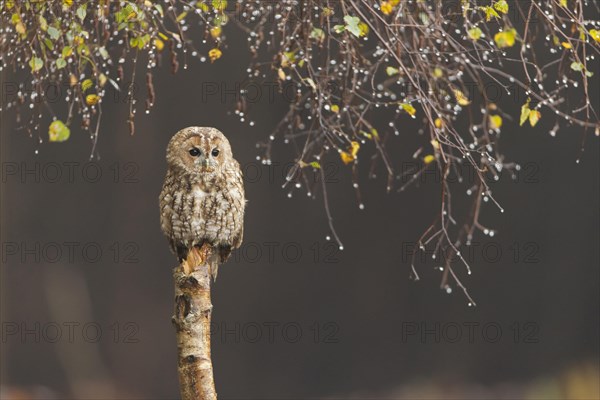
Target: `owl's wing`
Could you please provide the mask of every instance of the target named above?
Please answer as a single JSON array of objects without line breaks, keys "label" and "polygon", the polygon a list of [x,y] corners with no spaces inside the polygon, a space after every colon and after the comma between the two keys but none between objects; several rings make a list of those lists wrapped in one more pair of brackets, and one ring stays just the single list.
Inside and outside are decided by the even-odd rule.
[{"label": "owl's wing", "polygon": [[240,247],[243,240],[243,234],[244,230],[243,223],[237,235],[235,235],[233,239],[232,244],[233,249],[236,249]]},{"label": "owl's wing", "polygon": [[219,246],[219,252],[220,264],[225,263],[231,254],[232,250],[239,248],[241,245],[243,237],[243,224],[240,230],[233,238],[231,245],[223,246],[224,245]]}]

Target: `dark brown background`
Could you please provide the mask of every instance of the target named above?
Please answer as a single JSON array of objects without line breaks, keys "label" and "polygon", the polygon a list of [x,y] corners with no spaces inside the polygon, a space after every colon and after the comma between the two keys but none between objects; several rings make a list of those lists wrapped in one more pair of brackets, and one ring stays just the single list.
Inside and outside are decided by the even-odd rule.
[{"label": "dark brown background", "polygon": [[[243,78],[247,58],[243,43],[232,40],[222,59],[214,65],[192,61],[191,68],[172,77],[166,68],[156,71],[157,103],[149,117],[139,112],[134,137],[127,132],[125,104],[106,98],[99,146],[102,177],[98,183],[87,183],[80,174],[90,151],[90,141],[75,123],[68,143],[39,145],[16,127],[12,111],[2,113],[1,155],[4,173],[12,162],[45,168],[52,163],[77,162],[72,184],[64,177],[57,183],[10,175],[2,179],[2,352],[1,387],[5,397],[14,397],[16,389],[33,391],[43,398],[165,399],[178,397],[175,342],[171,322],[173,290],[171,270],[175,262],[159,229],[157,198],[165,171],[164,149],[172,133],[188,125],[215,126],[228,135],[238,160],[255,176],[247,179],[246,251],[221,268],[213,293],[215,325],[238,332],[213,337],[213,358],[217,389],[222,398],[365,398],[497,396],[551,398],[580,387],[598,391],[599,320],[598,139],[589,134],[580,165],[576,164],[582,139],[581,129],[567,126],[554,139],[547,134],[554,123],[546,109],[539,127],[518,129],[516,123],[505,122],[501,147],[508,158],[526,166],[517,183],[504,176],[493,191],[506,211],[503,215],[491,204],[485,204],[482,221],[499,232],[493,238],[477,236],[470,278],[459,264],[454,265],[479,305],[472,309],[458,288],[450,295],[439,289],[440,274],[431,260],[417,265],[424,279],[417,283],[408,280],[409,266],[403,249],[419,237],[439,207],[439,187],[433,179],[404,193],[386,194],[382,170],[378,180],[361,182],[366,210],[358,210],[347,169],[333,156],[325,164],[337,165],[328,187],[335,224],[346,249],[340,252],[327,245],[325,238],[329,233],[321,195],[313,202],[300,191],[288,200],[280,166],[257,168],[255,143],[266,139],[286,108],[284,99],[270,100],[265,92],[250,114],[254,128],[233,115],[234,95],[206,95],[207,81],[231,91]],[[101,262],[86,262],[78,251],[72,263],[64,256],[56,263],[6,254],[8,242],[33,247],[35,243],[95,242],[104,250]],[[394,140],[396,168],[409,161],[416,145],[426,140],[415,134],[419,126],[408,122]],[[402,337],[406,323],[451,329],[456,324],[463,328],[461,339],[452,344],[452,329],[436,343],[434,335]],[[55,322],[63,328],[57,344],[36,335],[10,335],[5,331],[12,323],[34,329],[36,321],[42,330]],[[138,245],[134,262],[126,263],[122,253],[115,263],[111,243]],[[98,323],[103,332],[97,343],[88,343],[80,332],[83,324]],[[482,336],[481,327],[487,323],[503,328],[496,344]],[[281,332],[286,323],[303,328],[296,344]],[[281,251],[284,245],[302,248],[302,256],[298,262],[286,258]],[[287,163],[293,153],[278,143],[273,162]],[[498,101],[514,116],[523,102],[504,97]],[[467,184],[454,186],[456,204],[465,204]],[[80,323],[70,344],[65,322]],[[471,344],[465,323],[479,323]],[[133,183],[124,183],[130,165],[136,165]],[[593,77],[593,100],[598,106],[598,78]],[[267,253],[270,242],[278,243],[272,260]],[[267,324],[278,324],[269,343]],[[115,322],[121,325],[117,344],[113,338]],[[134,332],[135,343],[126,343],[125,332]],[[113,182],[115,162],[121,174],[118,183]],[[19,79],[4,72],[3,84]],[[252,344],[258,325],[263,336]],[[516,323],[522,335],[515,341]],[[263,255],[254,258],[257,245]],[[483,245],[491,252],[484,258]],[[315,326],[320,329],[315,343]]]}]

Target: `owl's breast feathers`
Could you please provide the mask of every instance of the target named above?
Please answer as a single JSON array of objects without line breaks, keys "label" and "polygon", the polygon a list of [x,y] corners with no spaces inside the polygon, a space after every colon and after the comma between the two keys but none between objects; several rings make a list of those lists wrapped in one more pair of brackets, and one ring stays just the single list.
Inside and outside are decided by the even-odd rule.
[{"label": "owl's breast feathers", "polygon": [[192,180],[177,176],[170,171],[167,175],[160,197],[161,215],[161,228],[170,241],[172,250],[181,257],[181,250],[188,250],[194,246],[199,246],[206,241],[217,247],[221,254],[221,261],[225,261],[232,249],[238,248],[241,244],[243,233],[243,223],[245,200],[242,178],[239,169],[226,171],[221,178],[207,181],[201,178]]}]

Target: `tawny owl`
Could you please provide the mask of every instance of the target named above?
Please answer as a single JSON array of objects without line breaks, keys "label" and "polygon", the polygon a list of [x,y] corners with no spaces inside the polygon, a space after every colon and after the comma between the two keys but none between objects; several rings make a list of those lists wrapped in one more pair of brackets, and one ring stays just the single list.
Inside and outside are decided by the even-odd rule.
[{"label": "tawny owl", "polygon": [[163,233],[167,236],[172,250],[181,261],[185,259],[189,250],[195,246],[200,247],[207,241],[218,251],[210,262],[213,276],[216,280],[218,262],[225,263],[233,249],[238,248],[242,242],[244,210],[246,203],[241,170],[239,164],[233,157],[232,151],[228,140],[219,130],[209,127],[190,127],[177,132],[170,141],[167,148],[167,158],[168,169],[160,196],[161,226]]}]

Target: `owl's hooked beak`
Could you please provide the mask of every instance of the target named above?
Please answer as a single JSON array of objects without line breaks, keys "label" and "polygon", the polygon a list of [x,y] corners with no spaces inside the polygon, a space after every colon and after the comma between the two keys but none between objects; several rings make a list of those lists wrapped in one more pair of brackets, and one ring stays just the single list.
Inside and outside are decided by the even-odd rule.
[{"label": "owl's hooked beak", "polygon": [[214,172],[215,168],[214,167],[214,162],[210,158],[206,158],[201,161],[201,169],[206,172]]}]

